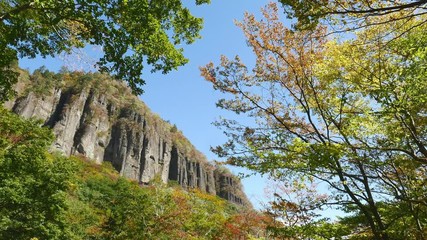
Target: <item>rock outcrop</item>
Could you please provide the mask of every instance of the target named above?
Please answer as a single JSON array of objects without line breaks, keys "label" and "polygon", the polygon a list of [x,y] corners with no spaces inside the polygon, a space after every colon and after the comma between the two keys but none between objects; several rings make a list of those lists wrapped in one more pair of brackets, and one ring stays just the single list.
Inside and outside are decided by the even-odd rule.
[{"label": "rock outcrop", "polygon": [[215,184],[216,188],[216,194],[220,197],[225,199],[231,202],[236,203],[242,205],[248,205],[246,196],[243,191],[241,183],[237,177],[233,175],[226,169],[221,168],[217,168],[214,170],[214,174],[216,182]]},{"label": "rock outcrop", "polygon": [[[67,155],[82,155],[99,163],[107,160],[125,177],[136,180],[142,184],[147,184],[157,176],[164,182],[175,181],[185,189],[196,188],[208,193],[215,194],[232,202],[244,205],[249,204],[242,190],[241,183],[229,174],[219,170],[213,165],[206,161],[205,157],[195,149],[176,127],[164,121],[150,111],[141,101],[131,94],[128,88],[120,83],[100,74],[67,73],[53,74],[46,71],[35,74],[26,81],[21,80],[17,98],[8,102],[4,105],[23,117],[40,119],[44,125],[50,127],[56,135],[56,139],[51,148],[62,152]],[[46,76],[48,72],[55,80],[53,85]]]}]

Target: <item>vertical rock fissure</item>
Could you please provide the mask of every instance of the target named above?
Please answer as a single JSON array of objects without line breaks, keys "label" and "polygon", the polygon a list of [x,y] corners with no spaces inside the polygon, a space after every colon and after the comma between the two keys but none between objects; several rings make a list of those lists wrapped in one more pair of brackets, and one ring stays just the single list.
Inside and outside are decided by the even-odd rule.
[{"label": "vertical rock fissure", "polygon": [[[61,120],[62,113],[64,110],[66,103],[69,102],[69,99],[71,95],[71,90],[66,90],[68,91],[63,91],[60,96],[58,103],[55,108],[55,109],[51,115],[45,123],[44,126],[46,126],[50,128],[53,128],[54,125]],[[12,110],[15,111],[15,109]]]},{"label": "vertical rock fissure", "polygon": [[192,165],[190,161],[189,162],[187,158],[186,160],[187,166],[187,187],[191,188],[193,187],[192,184]]},{"label": "vertical rock fissure", "polygon": [[[140,184],[147,184],[142,181],[144,172],[147,159],[146,158],[146,154],[145,154],[147,150],[148,145],[148,141],[149,141],[145,134],[144,133],[143,142],[143,146],[141,150],[140,156],[140,160],[139,173],[138,180]],[[144,121],[144,125],[145,127],[145,123]]]},{"label": "vertical rock fissure", "polygon": [[157,163],[161,164],[162,160],[162,150],[163,152],[162,148],[163,144],[162,146],[162,140],[160,137],[158,140],[158,147],[157,152],[158,156]]},{"label": "vertical rock fissure", "polygon": [[173,145],[171,152],[171,158],[169,168],[169,175],[168,179],[172,181],[177,181],[179,184],[178,173],[178,155],[177,148],[174,146]]},{"label": "vertical rock fissure", "polygon": [[75,154],[76,151],[81,154],[86,154],[83,147],[80,143],[85,130],[86,130],[86,125],[90,119],[89,120],[91,114],[93,114],[90,108],[90,106],[94,99],[94,94],[93,89],[90,89],[88,96],[84,104],[83,110],[78,127],[78,128],[73,138],[73,149],[71,153]]},{"label": "vertical rock fissure", "polygon": [[202,189],[201,187],[202,185],[201,178],[200,163],[196,163],[195,165],[196,169],[195,168],[196,172],[196,183],[197,187]]},{"label": "vertical rock fissure", "polygon": [[103,160],[106,161],[110,162],[113,166],[118,172],[122,172],[123,160],[126,156],[122,156],[122,149],[127,148],[127,143],[123,139],[122,132],[123,134],[122,124],[118,123],[114,124],[111,130],[111,137],[109,142],[105,150]]}]

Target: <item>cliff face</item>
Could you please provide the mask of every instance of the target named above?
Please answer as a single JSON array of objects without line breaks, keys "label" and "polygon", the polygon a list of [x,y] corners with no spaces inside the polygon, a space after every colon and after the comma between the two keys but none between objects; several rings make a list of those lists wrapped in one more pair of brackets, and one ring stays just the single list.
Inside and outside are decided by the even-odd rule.
[{"label": "cliff face", "polygon": [[217,167],[214,172],[216,183],[215,182],[216,190],[216,194],[220,197],[232,202],[242,205],[247,205],[248,201],[243,191],[241,183],[237,178],[227,171],[223,171],[225,170]]},{"label": "cliff face", "polygon": [[244,205],[249,203],[242,191],[240,183],[226,173],[216,170],[216,167],[207,162],[204,156],[193,147],[176,128],[149,111],[147,107],[135,97],[131,95],[129,90],[124,86],[116,81],[109,80],[106,76],[99,74],[65,73],[53,75],[55,84],[48,84],[50,80],[42,72],[38,75],[30,76],[28,81],[19,82],[17,98],[4,105],[23,117],[40,119],[44,125],[53,129],[56,139],[51,148],[62,152],[67,155],[82,155],[99,163],[107,160],[125,177],[136,180],[142,184],[147,184],[157,176],[164,182],[175,181],[184,188],[197,188],[208,193],[215,194],[232,202]]}]

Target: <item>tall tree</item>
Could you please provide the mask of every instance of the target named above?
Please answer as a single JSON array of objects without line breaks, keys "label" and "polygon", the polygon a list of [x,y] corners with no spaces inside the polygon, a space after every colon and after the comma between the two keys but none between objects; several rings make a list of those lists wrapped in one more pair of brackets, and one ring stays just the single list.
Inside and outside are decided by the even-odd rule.
[{"label": "tall tree", "polygon": [[[54,0],[1,0],[0,5],[0,48],[1,52],[0,69],[0,100],[7,98],[12,91],[11,87],[18,78],[9,65],[19,57],[52,56],[58,53],[70,51],[74,47],[80,48],[88,44],[98,45],[102,47],[104,54],[98,63],[100,70],[114,74],[117,78],[125,80],[137,95],[142,93],[141,85],[145,82],[140,76],[144,66],[150,65],[153,71],[160,71],[166,73],[188,62],[184,56],[182,48],[178,47],[182,43],[189,44],[201,37],[199,33],[202,27],[202,19],[192,16],[188,8],[184,7],[180,0],[69,0],[62,1]],[[195,0],[196,4],[208,3],[210,0]]]},{"label": "tall tree", "polygon": [[38,122],[25,120],[10,112],[0,107],[0,225],[0,239],[70,239],[70,233],[65,219],[67,207],[66,202],[66,193],[71,183],[74,165],[69,159],[48,154],[47,149],[54,135],[48,129],[40,127]]},{"label": "tall tree", "polygon": [[[394,35],[387,37],[401,36],[398,41],[390,42],[382,36],[384,26],[369,28],[357,34],[356,38],[340,44],[334,41],[327,42],[323,37],[326,31],[322,25],[310,30],[294,31],[286,28],[279,18],[277,5],[271,4],[262,12],[264,19],[258,21],[252,14],[246,14],[243,22],[239,23],[256,57],[256,64],[251,73],[238,57],[233,60],[222,57],[220,66],[216,67],[211,63],[201,69],[203,76],[213,84],[214,88],[230,95],[217,103],[219,107],[240,114],[244,114],[255,119],[254,125],[244,125],[234,120],[224,120],[216,124],[225,128],[230,141],[213,149],[219,156],[228,158],[229,163],[248,168],[284,181],[317,182],[328,186],[333,193],[325,204],[338,206],[343,209],[358,209],[375,239],[389,239],[394,237],[392,229],[399,219],[410,219],[399,228],[412,228],[418,239],[423,239],[426,224],[421,215],[425,216],[426,208],[423,195],[427,161],[424,151],[426,144],[425,94],[419,90],[424,88],[427,81],[421,80],[425,74],[425,41],[421,40],[425,34],[422,27],[416,27],[419,20],[413,20],[406,25],[397,27],[394,22],[386,25],[388,30],[395,29]],[[383,203],[394,205],[402,203],[413,211],[399,213],[392,217],[383,215]]]}]

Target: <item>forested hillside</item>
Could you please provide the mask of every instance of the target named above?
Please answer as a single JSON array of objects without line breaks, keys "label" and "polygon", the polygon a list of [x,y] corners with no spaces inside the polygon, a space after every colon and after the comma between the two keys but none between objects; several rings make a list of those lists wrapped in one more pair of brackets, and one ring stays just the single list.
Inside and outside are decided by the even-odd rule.
[{"label": "forested hillside", "polygon": [[[427,233],[427,0],[339,0],[213,1],[208,10],[199,5],[210,4],[211,0],[2,0],[0,8],[0,239],[203,239],[426,240]],[[222,164],[240,167],[246,176],[258,175],[269,178],[263,210],[253,211],[240,182]],[[150,104],[173,121],[174,115],[182,115],[186,133],[199,123],[197,146],[215,145],[209,149],[222,161],[220,165],[212,164],[190,143],[173,123],[164,121],[137,98],[145,91],[153,93]],[[85,71],[59,70],[58,60],[63,57],[75,57]],[[205,116],[220,115],[213,124],[220,132],[209,131]],[[158,80],[157,71],[164,74],[159,85],[143,86],[146,80]],[[256,177],[247,186],[260,192],[261,181]],[[176,113],[172,101],[178,106],[193,105]],[[202,40],[200,33],[205,19],[207,29]],[[241,32],[225,24],[235,18],[234,23]],[[174,82],[165,92],[166,79]],[[200,45],[185,46],[199,39]],[[46,60],[45,67],[37,60]],[[201,77],[207,81],[193,82]]]},{"label": "forested hillside", "polygon": [[269,218],[253,211],[197,189],[190,189],[186,191],[176,183],[171,182],[167,185],[157,176],[146,185],[121,177],[110,162],[98,164],[82,156],[65,157],[59,153],[49,153],[48,149],[54,139],[53,133],[47,127],[40,127],[41,121],[26,120],[0,107],[0,239],[179,239],[220,239],[247,238],[251,236],[260,236],[265,233],[262,229]]}]

